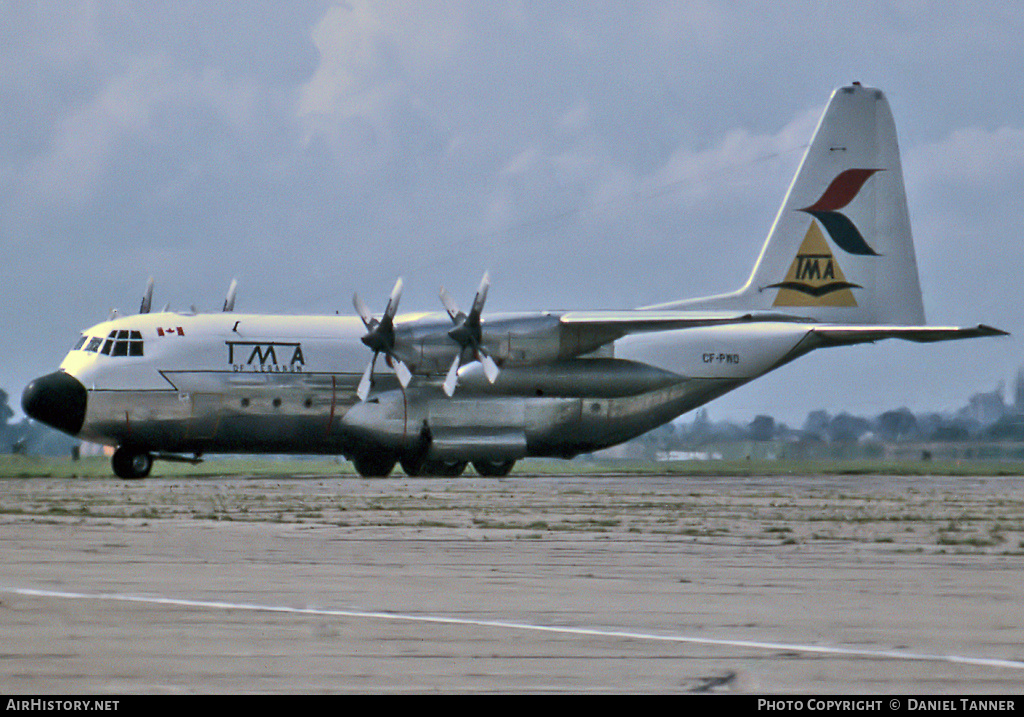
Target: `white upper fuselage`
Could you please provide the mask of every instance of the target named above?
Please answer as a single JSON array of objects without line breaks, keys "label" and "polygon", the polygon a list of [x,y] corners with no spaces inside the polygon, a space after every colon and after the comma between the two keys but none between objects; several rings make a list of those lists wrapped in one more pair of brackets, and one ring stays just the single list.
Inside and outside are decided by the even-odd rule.
[{"label": "white upper fuselage", "polygon": [[[153,391],[179,389],[167,377],[167,372],[264,373],[311,371],[315,372],[358,373],[366,359],[366,350],[359,340],[365,330],[358,318],[341,316],[280,316],[232,314],[184,314],[166,312],[118,318],[98,324],[84,331],[85,343],[67,355],[60,368],[79,379],[89,390],[130,390]],[[104,353],[103,347],[113,332],[139,332],[143,345],[141,355],[112,355],[114,347]]]},{"label": "white upper fuselage", "polygon": [[[358,318],[343,316],[312,316],[223,314],[186,314],[169,312],[116,318],[84,330],[79,346],[67,354],[59,368],[80,380],[89,390],[177,390],[180,386],[168,380],[168,374],[207,372],[213,373],[266,374],[327,373],[342,376],[360,375],[368,359],[367,349],[359,340],[366,331]],[[605,355],[641,361],[692,378],[753,378],[765,372],[811,328],[808,324],[761,322],[739,327],[735,324],[632,334],[618,339]],[[398,316],[398,333],[413,327],[434,327],[427,335],[430,345],[436,344],[448,322],[443,313]],[[525,342],[489,330],[484,324],[485,344],[493,346],[502,359]],[[118,350],[116,333],[128,332],[123,341],[130,345],[132,332],[138,332],[143,349],[137,355]],[[424,365],[420,346],[412,346],[414,372],[426,376],[437,373],[436,366]],[[459,349],[452,343],[441,355],[449,361]],[[495,316],[491,323],[501,323],[502,316]],[[558,317],[548,311],[537,316]],[[400,346],[409,356],[410,346]]]}]

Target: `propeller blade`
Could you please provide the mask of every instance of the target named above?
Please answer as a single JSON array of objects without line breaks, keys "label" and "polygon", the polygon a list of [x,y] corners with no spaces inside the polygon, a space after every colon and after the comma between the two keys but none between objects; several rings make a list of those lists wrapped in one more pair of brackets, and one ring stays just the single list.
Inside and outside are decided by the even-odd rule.
[{"label": "propeller blade", "polygon": [[392,320],[397,312],[397,311],[403,288],[403,281],[401,277],[399,277],[396,282],[391,294],[386,308],[384,314],[384,316]]},{"label": "propeller blade", "polygon": [[234,296],[239,293],[239,279],[231,279],[231,285],[227,289],[227,294],[224,298],[224,307],[220,310],[225,311],[234,311]]},{"label": "propeller blade", "polygon": [[491,357],[481,350],[479,353],[479,359],[483,366],[486,377],[491,384],[495,382],[500,372],[498,367]]},{"label": "propeller blade", "polygon": [[368,397],[371,385],[371,376],[376,358],[376,354],[375,354],[366,368],[357,387],[357,395],[361,401],[365,401]]},{"label": "propeller blade", "polygon": [[222,311],[225,312],[229,312],[233,311],[235,302],[238,285],[237,279],[233,279],[228,289]]},{"label": "propeller blade", "polygon": [[371,329],[372,316],[368,307],[356,292],[353,296],[353,305],[357,313],[360,317],[368,330]]},{"label": "propeller blade", "polygon": [[152,301],[154,286],[154,280],[152,276],[148,280],[147,285],[140,307],[139,313],[141,314],[150,313],[152,305]]},{"label": "propeller blade", "polygon": [[443,390],[447,396],[452,397],[455,391],[457,380],[457,373],[459,368],[461,356],[461,352],[455,356],[455,357],[443,384]]},{"label": "propeller blade", "polygon": [[403,388],[407,387],[411,381],[412,376],[411,372],[403,362],[396,358],[392,358],[391,363],[399,382]]},{"label": "propeller blade", "polygon": [[461,311],[454,299],[444,287],[442,286],[440,290],[440,299],[451,319],[454,323],[458,323],[459,319],[465,316]]},{"label": "propeller blade", "polygon": [[489,276],[489,271],[485,271],[473,303],[470,315],[478,318],[482,312],[489,288],[490,283]]}]

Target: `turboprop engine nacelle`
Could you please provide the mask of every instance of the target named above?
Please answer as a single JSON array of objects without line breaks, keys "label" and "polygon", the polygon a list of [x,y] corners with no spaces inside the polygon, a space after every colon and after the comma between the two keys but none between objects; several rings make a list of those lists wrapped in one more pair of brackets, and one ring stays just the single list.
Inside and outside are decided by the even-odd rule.
[{"label": "turboprop engine nacelle", "polygon": [[[562,325],[559,314],[549,312],[541,314],[503,315],[482,323],[482,346],[499,366],[532,366],[575,357],[594,352],[615,339],[614,335],[596,335],[592,332],[581,332],[574,326]],[[461,349],[446,333],[438,334],[435,323],[421,325],[415,322],[405,325],[397,331],[395,354],[417,374],[443,374],[448,370],[454,354]],[[611,356],[610,346],[603,356]],[[466,361],[471,361],[473,356],[466,356]]]}]

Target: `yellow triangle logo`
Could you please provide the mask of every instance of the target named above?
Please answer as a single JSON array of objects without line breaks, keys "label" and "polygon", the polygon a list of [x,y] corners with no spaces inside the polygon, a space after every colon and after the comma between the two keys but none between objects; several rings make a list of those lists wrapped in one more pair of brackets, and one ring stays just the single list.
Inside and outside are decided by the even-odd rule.
[{"label": "yellow triangle logo", "polygon": [[816,222],[812,220],[809,228],[784,281],[767,287],[780,289],[772,306],[833,307],[856,307],[857,303],[851,289],[861,287],[847,281]]}]

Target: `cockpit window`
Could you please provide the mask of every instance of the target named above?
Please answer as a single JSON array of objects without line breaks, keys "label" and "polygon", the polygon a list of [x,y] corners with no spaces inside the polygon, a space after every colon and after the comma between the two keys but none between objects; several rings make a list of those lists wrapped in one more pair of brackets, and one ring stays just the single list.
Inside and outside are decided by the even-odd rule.
[{"label": "cockpit window", "polygon": [[105,355],[117,357],[142,357],[144,353],[144,344],[141,332],[136,330],[116,330],[110,332],[106,338],[82,335],[72,349],[94,353],[99,352]]},{"label": "cockpit window", "polygon": [[[126,356],[139,357],[143,356],[143,342],[141,332],[133,330],[112,330],[103,343],[101,354],[113,356]],[[93,339],[100,342],[100,339]]]}]

